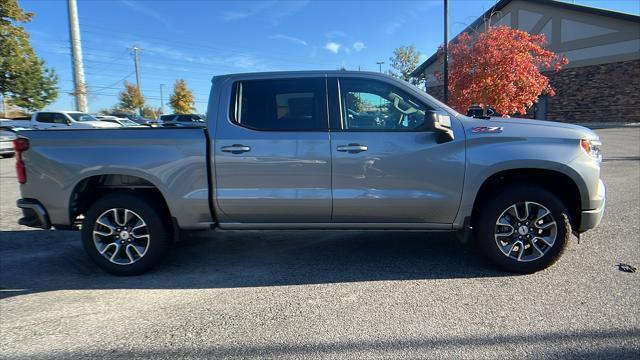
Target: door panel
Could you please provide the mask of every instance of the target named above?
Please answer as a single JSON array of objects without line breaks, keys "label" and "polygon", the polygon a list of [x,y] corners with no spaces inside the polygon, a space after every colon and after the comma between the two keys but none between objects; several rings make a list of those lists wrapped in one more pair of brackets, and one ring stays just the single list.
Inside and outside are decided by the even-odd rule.
[{"label": "door panel", "polygon": [[327,125],[325,79],[306,79],[304,80],[261,80],[242,82],[235,85],[236,98],[242,100],[232,105],[234,120],[218,122],[214,147],[217,204],[222,222],[262,223],[287,223],[330,222],[331,212],[331,152]]},{"label": "door panel", "polygon": [[456,140],[438,145],[435,132],[425,131],[425,115],[433,109],[401,88],[390,83],[371,79],[345,79],[336,84],[339,90],[329,94],[337,93],[339,110],[332,110],[332,124],[337,124],[338,129],[331,134],[333,207],[332,221],[339,223],[357,222],[372,223],[452,223],[456,215],[461,198],[465,166],[465,150],[464,135],[460,125],[452,118]]},{"label": "door panel", "polygon": [[[437,145],[434,132],[422,132],[386,133],[380,132],[333,132],[332,136],[333,188],[333,222],[414,222],[451,223],[456,215],[461,195],[464,170],[464,144],[461,140]],[[358,144],[368,149],[357,153],[337,151],[338,147],[347,144]]]}]

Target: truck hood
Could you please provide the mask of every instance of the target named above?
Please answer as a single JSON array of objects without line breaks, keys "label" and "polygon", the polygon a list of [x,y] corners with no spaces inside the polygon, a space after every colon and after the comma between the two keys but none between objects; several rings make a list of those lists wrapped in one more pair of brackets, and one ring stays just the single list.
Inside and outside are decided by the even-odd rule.
[{"label": "truck hood", "polygon": [[525,136],[535,128],[537,133],[544,132],[550,137],[561,137],[599,139],[598,135],[590,129],[585,127],[573,124],[551,121],[538,120],[534,119],[493,117],[489,119],[474,119],[473,123],[473,127],[479,126],[496,127],[494,126],[504,127],[505,133],[520,133]]}]

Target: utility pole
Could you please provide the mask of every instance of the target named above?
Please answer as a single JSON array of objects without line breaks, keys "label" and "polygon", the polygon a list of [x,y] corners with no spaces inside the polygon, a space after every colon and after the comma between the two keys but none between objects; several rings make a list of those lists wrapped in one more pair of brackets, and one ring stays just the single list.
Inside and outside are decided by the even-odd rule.
[{"label": "utility pole", "polygon": [[86,87],[83,66],[83,58],[81,45],[81,41],[76,0],[68,0],[69,29],[70,33],[71,48],[73,75],[75,89],[74,90],[76,110],[83,112],[88,112],[88,108],[86,94]]},{"label": "utility pole", "polygon": [[443,73],[444,77],[444,95],[443,99],[445,104],[448,104],[448,86],[449,82],[448,73],[448,31],[448,0],[444,0],[444,44],[443,48],[444,52],[444,69]]},{"label": "utility pole", "polygon": [[5,98],[4,94],[0,94],[1,97],[2,95],[2,99],[1,103],[2,107],[2,111],[1,113],[3,118],[7,118],[8,117],[7,113],[7,109],[6,96]]},{"label": "utility pole", "polygon": [[165,84],[160,84],[160,103],[161,101],[160,111],[163,115],[164,114],[164,110],[163,93],[163,86],[165,86]]},{"label": "utility pole", "polygon": [[141,86],[140,76],[139,61],[139,52],[141,49],[136,46],[133,47],[134,55],[135,68],[136,76],[136,85],[138,90],[142,95]]},{"label": "utility pole", "polygon": [[[139,95],[142,96],[141,83],[140,78],[139,57],[139,52],[141,49],[136,46],[133,47],[134,54],[134,58],[136,77],[136,84],[138,92]],[[142,108],[140,108],[139,111],[139,115],[143,116],[142,115]]]},{"label": "utility pole", "polygon": [[384,61],[380,61],[375,63],[379,65],[379,70],[380,74],[382,72],[381,68],[384,63],[385,65],[385,62]]}]

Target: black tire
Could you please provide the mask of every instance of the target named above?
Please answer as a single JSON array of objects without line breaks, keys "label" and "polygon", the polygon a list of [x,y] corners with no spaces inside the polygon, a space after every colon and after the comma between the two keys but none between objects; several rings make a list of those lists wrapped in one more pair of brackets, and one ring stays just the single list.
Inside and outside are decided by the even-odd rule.
[{"label": "black tire", "polygon": [[[563,253],[572,233],[567,210],[565,206],[555,194],[537,186],[515,185],[500,191],[496,191],[485,199],[485,203],[481,204],[474,222],[476,239],[476,244],[485,256],[493,263],[505,270],[518,273],[532,273],[546,268],[553,264]],[[513,204],[521,204],[526,202],[533,202],[544,206],[551,214],[556,224],[556,236],[552,246],[547,247],[544,243],[536,242],[544,247],[544,254],[539,258],[528,261],[519,261],[513,257],[520,252],[513,253],[505,251],[514,256],[508,256],[500,249],[495,233],[497,227],[496,223],[505,210]],[[535,251],[529,241],[529,248],[525,250],[524,246],[520,249],[533,258],[540,255],[541,251]],[[513,237],[517,238],[520,234],[514,229]]]},{"label": "black tire", "polygon": [[[166,253],[171,242],[171,228],[168,214],[162,211],[163,207],[151,198],[139,195],[132,192],[122,191],[106,195],[95,202],[86,213],[82,224],[81,237],[84,248],[88,255],[100,268],[109,273],[121,276],[140,275],[159,263]],[[138,257],[131,264],[120,264],[112,262],[106,257],[99,252],[97,243],[94,239],[94,227],[98,230],[97,219],[111,209],[127,209],[143,220],[146,225],[143,229],[145,234],[150,236],[145,243],[147,247],[142,256]],[[109,236],[104,243],[112,240],[113,236]],[[103,237],[97,237],[98,241],[102,241]]]}]

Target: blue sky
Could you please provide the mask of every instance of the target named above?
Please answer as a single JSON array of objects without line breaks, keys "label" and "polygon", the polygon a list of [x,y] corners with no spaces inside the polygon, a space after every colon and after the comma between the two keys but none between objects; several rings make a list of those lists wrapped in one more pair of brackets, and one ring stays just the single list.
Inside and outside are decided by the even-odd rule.
[{"label": "blue sky", "polygon": [[[141,48],[141,81],[143,93],[151,105],[160,106],[160,84],[164,84],[164,98],[166,103],[176,78],[185,78],[196,96],[198,112],[205,112],[211,77],[218,74],[275,70],[335,69],[343,66],[349,69],[378,70],[377,61],[386,61],[382,71],[387,70],[394,47],[414,44],[426,60],[443,40],[443,0],[409,1],[226,1],[113,0],[107,1],[78,0],[78,7],[88,89],[90,112],[117,104],[117,94],[122,89],[124,80],[135,82],[133,59],[129,49],[136,45]],[[70,57],[67,6],[64,0],[19,0],[22,7],[36,14],[33,22],[27,25],[35,50],[59,75],[60,97],[48,109],[74,109],[73,98],[67,94],[73,90]],[[450,0],[450,35],[454,36],[494,4],[495,0]],[[636,14],[640,13],[638,0],[608,1],[594,1],[578,0],[574,3]]]}]

